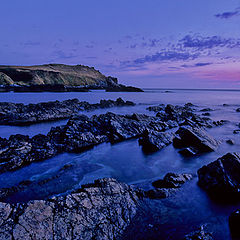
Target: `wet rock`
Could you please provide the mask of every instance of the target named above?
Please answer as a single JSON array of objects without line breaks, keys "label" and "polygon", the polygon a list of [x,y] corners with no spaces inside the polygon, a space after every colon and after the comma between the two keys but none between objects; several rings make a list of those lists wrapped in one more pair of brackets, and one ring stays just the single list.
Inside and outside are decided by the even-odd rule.
[{"label": "wet rock", "polygon": [[232,238],[233,239],[240,239],[240,211],[239,209],[235,211],[229,216],[229,225]]},{"label": "wet rock", "polygon": [[196,155],[197,154],[196,150],[190,147],[186,148],[185,148],[178,151],[179,153],[185,157],[191,157]]},{"label": "wet rock", "polygon": [[147,131],[146,131],[145,131],[142,136],[139,140],[139,144],[141,145],[144,152],[154,152],[159,150],[167,146],[172,143],[173,137],[174,137],[174,133],[166,132]]},{"label": "wet rock", "polygon": [[25,204],[19,204],[15,205],[4,203],[0,203],[0,240],[13,239],[17,240],[24,239],[34,239],[38,240],[45,239],[67,239],[71,240],[76,239],[104,239],[108,240],[120,237],[124,230],[130,223],[136,212],[139,199],[136,192],[128,185],[120,183],[113,179],[102,179],[94,181],[95,183],[84,186],[80,189],[66,196],[55,197],[48,200],[37,200],[31,201]]},{"label": "wet rock", "polygon": [[238,108],[237,107],[236,112],[240,112],[240,108]]},{"label": "wet rock", "polygon": [[219,121],[213,121],[213,124],[216,126],[221,126],[230,122],[227,120],[221,120]]},{"label": "wet rock", "polygon": [[0,102],[0,124],[15,125],[25,125],[47,121],[51,121],[69,118],[74,114],[76,114],[80,111],[90,111],[101,108],[119,107],[128,106],[132,106],[136,105],[132,102],[128,101],[125,102],[123,99],[119,98],[115,101],[111,100],[101,100],[100,103],[95,104],[91,104],[87,102],[81,102],[77,99],[66,100],[61,102],[57,101],[34,104],[29,104],[27,105],[11,103],[4,102]]},{"label": "wet rock", "polygon": [[203,167],[198,170],[198,184],[204,189],[213,195],[221,195],[222,198],[229,198],[226,200],[231,200],[233,195],[235,197],[240,197],[240,157],[239,153],[229,153],[215,161]]},{"label": "wet rock", "polygon": [[187,126],[181,126],[176,133],[179,136],[173,139],[173,143],[174,147],[178,148],[182,148],[191,147],[199,153],[215,151],[218,145],[217,141],[209,135],[202,129],[198,128],[194,128]]},{"label": "wet rock", "polygon": [[153,182],[152,184],[154,187],[155,188],[144,192],[144,196],[151,199],[160,199],[169,197],[172,194],[186,182],[192,179],[192,175],[190,174],[183,174],[167,173],[164,178]]},{"label": "wet rock", "polygon": [[213,238],[211,234],[212,233],[206,232],[206,229],[205,231],[204,226],[201,226],[199,230],[193,232],[185,236],[183,240],[213,240]]},{"label": "wet rock", "polygon": [[152,185],[156,188],[179,188],[187,181],[192,179],[192,175],[190,174],[183,174],[170,173],[166,174],[164,178],[153,182]]},{"label": "wet rock", "polygon": [[240,130],[238,129],[236,130],[234,130],[233,133],[235,134],[239,134],[240,132]]}]

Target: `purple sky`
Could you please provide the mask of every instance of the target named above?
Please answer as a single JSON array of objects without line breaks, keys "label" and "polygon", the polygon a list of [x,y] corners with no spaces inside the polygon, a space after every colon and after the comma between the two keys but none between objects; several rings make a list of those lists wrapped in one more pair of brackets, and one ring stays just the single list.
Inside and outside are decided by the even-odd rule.
[{"label": "purple sky", "polygon": [[1,32],[0,45],[0,64],[27,65],[50,63],[81,64],[93,66],[105,74],[118,77],[121,83],[143,87],[184,88],[240,88],[240,0],[203,0],[199,1],[187,0],[153,0],[149,1],[137,0],[123,0],[119,1],[109,0],[90,0],[86,1],[74,0],[2,0],[1,4],[0,25]]}]

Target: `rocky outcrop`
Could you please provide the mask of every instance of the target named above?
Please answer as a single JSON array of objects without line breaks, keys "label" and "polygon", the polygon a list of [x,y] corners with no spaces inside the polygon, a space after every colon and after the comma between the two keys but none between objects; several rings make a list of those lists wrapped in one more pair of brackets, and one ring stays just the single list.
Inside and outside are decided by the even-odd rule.
[{"label": "rocky outcrop", "polygon": [[0,124],[11,125],[27,125],[47,121],[51,121],[70,118],[72,114],[76,114],[80,111],[89,111],[101,108],[119,107],[126,106],[134,106],[135,104],[129,101],[123,101],[120,97],[116,101],[112,100],[101,100],[100,103],[95,104],[91,104],[87,102],[81,102],[77,99],[66,100],[61,102],[58,101],[24,105],[25,104],[12,103],[4,102],[0,102]]},{"label": "rocky outcrop", "polygon": [[[91,67],[80,65],[49,64],[45,65],[33,66],[0,66],[0,73],[8,76],[6,81],[6,77],[0,79],[0,85],[15,85],[9,90],[22,91],[80,91],[84,89],[108,89],[106,90],[116,89],[128,91],[143,91],[137,88],[129,87],[118,84],[118,79],[111,77],[107,77],[98,71]],[[56,86],[55,90],[51,85],[52,86]]]},{"label": "rocky outcrop", "polygon": [[152,184],[154,188],[145,192],[145,196],[151,199],[160,199],[168,197],[184,184],[186,182],[192,179],[192,175],[190,174],[183,174],[167,173],[163,179],[155,180]]},{"label": "rocky outcrop", "polygon": [[139,199],[138,195],[130,186],[120,183],[113,179],[100,179],[91,184],[84,186],[78,190],[66,196],[61,196],[46,200],[36,200],[25,203],[20,203],[16,205],[5,203],[0,203],[0,239],[4,240],[11,239],[19,240],[22,239],[33,239],[37,240],[48,239],[67,239],[71,240],[78,239],[99,239],[104,240],[116,239],[122,234],[124,230],[129,224],[136,213]]},{"label": "rocky outcrop", "polygon": [[140,138],[139,141],[139,143],[142,147],[143,151],[149,153],[154,152],[160,150],[165,147],[172,143],[172,141],[174,137],[174,133],[169,132],[165,132],[149,131],[146,130]]},{"label": "rocky outcrop", "polygon": [[199,128],[187,126],[183,126],[179,128],[179,129],[176,133],[179,135],[173,139],[173,143],[174,147],[179,148],[188,148],[190,147],[192,152],[199,153],[209,152],[214,151],[217,149],[218,144],[216,140],[205,132],[204,130]]},{"label": "rocky outcrop", "polygon": [[8,76],[2,72],[0,72],[0,85],[8,85],[6,86],[11,85],[15,84],[14,83],[14,81]]},{"label": "rocky outcrop", "polygon": [[199,179],[198,184],[212,195],[220,195],[224,198],[229,198],[230,201],[232,196],[236,197],[240,197],[240,153],[229,153],[215,161],[203,167],[198,170],[198,177]]},{"label": "rocky outcrop", "polygon": [[108,113],[97,116],[94,116],[90,118],[84,115],[76,115],[71,118],[66,125],[59,126],[51,129],[47,136],[43,135],[37,135],[32,138],[22,135],[13,135],[8,139],[0,138],[0,172],[6,172],[4,171],[14,170],[32,162],[46,159],[54,156],[57,154],[65,152],[81,152],[94,146],[104,142],[109,142],[113,143],[133,138],[140,137],[145,130],[164,131],[172,127],[165,123],[161,122],[158,118],[149,116],[136,114],[130,115],[119,115],[112,113]]}]

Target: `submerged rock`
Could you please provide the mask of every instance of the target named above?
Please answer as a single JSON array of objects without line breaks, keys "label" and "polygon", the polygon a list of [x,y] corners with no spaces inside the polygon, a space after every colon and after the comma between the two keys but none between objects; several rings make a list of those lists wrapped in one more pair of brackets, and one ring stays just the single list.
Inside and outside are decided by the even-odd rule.
[{"label": "submerged rock", "polygon": [[188,126],[183,126],[179,128],[179,130],[175,133],[179,135],[173,139],[173,143],[174,147],[179,148],[183,148],[192,147],[198,153],[208,152],[215,151],[217,148],[218,144],[216,140],[206,133],[203,129],[190,127]]},{"label": "submerged rock", "polygon": [[13,239],[17,240],[28,239],[34,239],[38,240],[47,239],[67,239],[71,240],[78,239],[101,239],[109,240],[119,238],[136,213],[139,199],[137,193],[128,185],[120,183],[113,179],[100,179],[91,184],[83,186],[82,188],[66,196],[55,197],[48,200],[37,200],[31,201],[25,204],[20,204],[14,205],[6,203],[0,203],[0,240]]},{"label": "submerged rock", "polygon": [[[240,153],[229,153],[215,161],[203,167],[198,170],[198,180],[199,178],[198,184],[207,191],[211,194],[215,194],[223,196],[222,198],[240,197]],[[232,199],[227,199],[230,200]]]}]

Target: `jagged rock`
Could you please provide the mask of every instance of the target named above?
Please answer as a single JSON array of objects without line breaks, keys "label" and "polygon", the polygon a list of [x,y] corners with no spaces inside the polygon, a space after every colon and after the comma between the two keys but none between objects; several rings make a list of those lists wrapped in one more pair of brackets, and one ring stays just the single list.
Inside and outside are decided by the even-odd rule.
[{"label": "jagged rock", "polygon": [[152,152],[157,151],[167,146],[172,143],[173,137],[174,137],[174,133],[166,132],[147,131],[146,131],[145,131],[142,136],[139,140],[139,144],[140,144],[145,152]]},{"label": "jagged rock", "polygon": [[206,112],[201,114],[204,116],[208,116],[212,115],[208,112]]},{"label": "jagged rock", "polygon": [[239,209],[231,213],[231,215],[229,217],[229,225],[232,238],[233,239],[240,239],[240,211]]},{"label": "jagged rock", "polygon": [[238,130],[234,130],[233,133],[235,134],[239,134],[240,133],[240,129],[236,129]]},{"label": "jagged rock", "polygon": [[100,103],[95,104],[91,104],[87,102],[81,102],[77,99],[66,100],[61,102],[57,101],[34,104],[29,104],[27,105],[11,103],[4,102],[0,102],[0,124],[17,125],[25,125],[29,124],[63,119],[70,118],[73,114],[77,114],[80,111],[86,110],[89,111],[101,108],[103,108],[128,106],[132,106],[136,105],[132,102],[128,101],[125,102],[123,99],[119,98],[115,101],[111,100],[101,100]]},{"label": "jagged rock", "polygon": [[213,125],[217,126],[221,126],[230,122],[227,120],[221,120],[219,121],[213,121]]},{"label": "jagged rock", "polygon": [[237,107],[236,112],[240,112],[240,108],[238,108]]},{"label": "jagged rock", "polygon": [[199,229],[199,230],[193,232],[185,236],[183,240],[213,240],[213,238],[211,234],[211,233],[206,232],[206,229],[205,231],[204,226],[201,226]]},{"label": "jagged rock", "polygon": [[215,151],[218,145],[217,141],[210,136],[202,129],[198,128],[194,128],[187,126],[181,126],[177,132],[176,132],[179,136],[173,139],[173,144],[176,148],[180,148],[193,147],[198,153]]},{"label": "jagged rock", "polygon": [[15,240],[30,239],[40,240],[45,239],[67,239],[71,240],[78,239],[97,239],[108,240],[118,238],[129,224],[136,213],[139,199],[137,193],[128,185],[120,183],[113,179],[100,179],[91,184],[84,186],[80,189],[66,196],[55,197],[48,200],[37,200],[31,201],[25,204],[20,204],[14,205],[6,203],[0,203],[0,239],[5,240],[14,238]]},{"label": "jagged rock", "polygon": [[231,198],[231,196],[240,197],[240,157],[239,153],[229,153],[215,161],[203,167],[198,170],[198,180],[199,178],[198,184],[207,191],[211,194],[216,195],[220,194],[224,198]]}]

